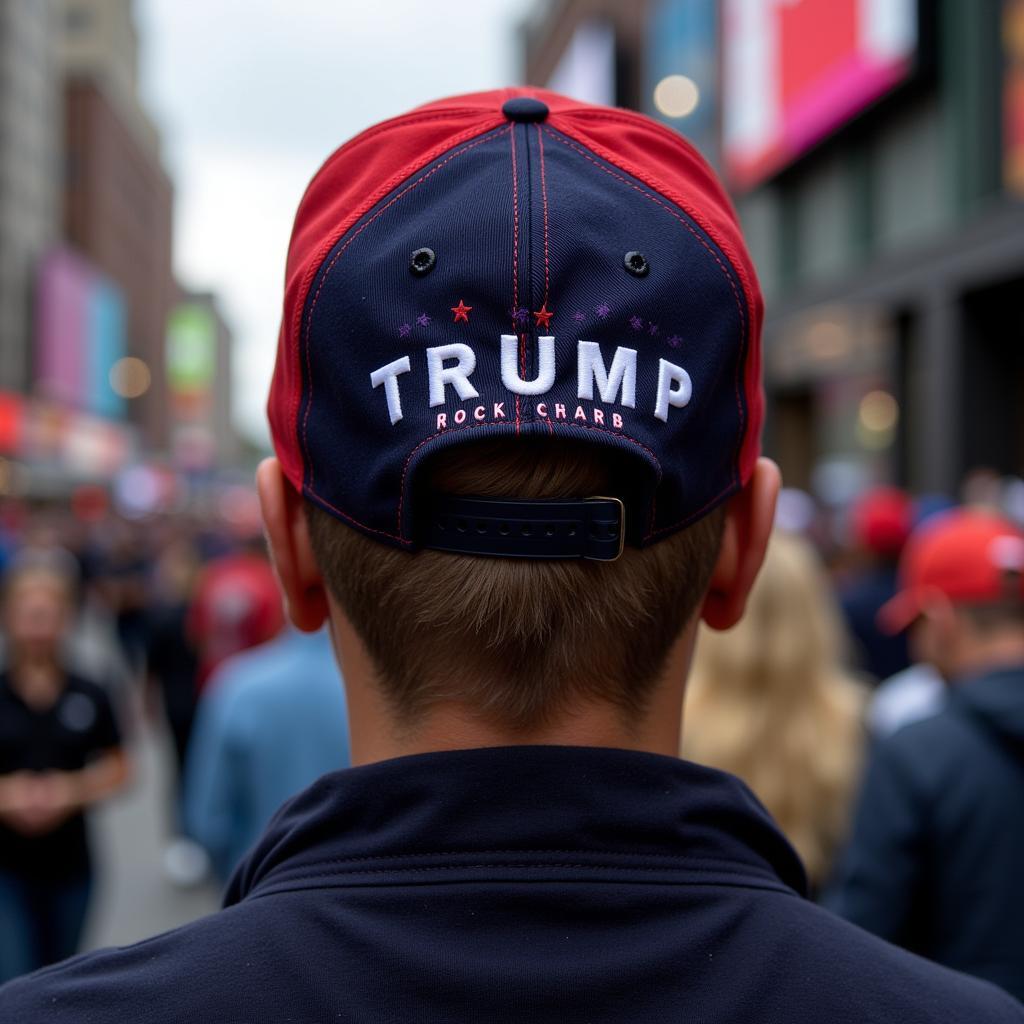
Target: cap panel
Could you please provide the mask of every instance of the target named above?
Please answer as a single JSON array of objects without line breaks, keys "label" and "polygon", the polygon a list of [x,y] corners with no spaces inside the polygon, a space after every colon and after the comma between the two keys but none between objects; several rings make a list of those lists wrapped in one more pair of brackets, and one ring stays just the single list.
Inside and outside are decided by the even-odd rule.
[{"label": "cap panel", "polygon": [[[763,302],[753,262],[749,257],[735,210],[712,169],[694,147],[681,136],[653,120],[629,111],[576,104],[549,119],[549,123],[612,165],[628,173],[684,212],[714,243],[740,282],[749,316],[747,352],[742,385],[749,414],[739,462],[741,481],[747,482],[760,452],[760,435],[764,414],[760,337],[764,316]],[[547,103],[552,95],[538,90],[535,94]]]},{"label": "cap panel", "polygon": [[[686,524],[740,487],[738,456],[748,414],[742,384],[748,317],[740,282],[720,250],[678,206],[560,132],[542,125],[533,129],[546,172],[549,218],[550,294],[558,340],[564,343],[566,361],[577,370],[580,340],[599,345],[603,363],[610,367],[618,349],[636,351],[636,387],[633,407],[602,403],[596,389],[594,406],[622,415],[622,430],[657,454],[665,470],[654,507],[643,511],[641,543]],[[685,406],[658,410],[661,361],[686,372],[691,396]],[[646,265],[642,277],[627,272],[623,261],[628,252],[640,253]],[[578,402],[577,381],[574,377],[564,400]]]},{"label": "cap panel", "polygon": [[300,356],[302,317],[312,280],[339,239],[355,223],[401,183],[461,143],[505,123],[497,109],[479,109],[453,98],[373,126],[340,147],[327,159],[308,186],[297,211],[286,263],[284,309],[279,335],[276,364],[268,402],[268,414],[275,449],[290,482],[301,490],[304,471],[301,448],[298,442],[298,414],[302,391]]}]

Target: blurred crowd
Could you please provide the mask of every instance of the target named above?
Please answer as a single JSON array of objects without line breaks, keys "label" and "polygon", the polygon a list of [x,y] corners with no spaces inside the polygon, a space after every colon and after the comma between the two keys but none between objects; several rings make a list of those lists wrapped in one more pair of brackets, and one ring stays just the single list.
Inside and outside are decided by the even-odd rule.
[{"label": "blurred crowd", "polygon": [[132,778],[132,751],[158,728],[171,737],[173,791],[166,794],[164,855],[160,870],[169,884],[189,886],[211,875],[221,883],[280,803],[322,774],[348,763],[348,742],[343,690],[325,632],[307,637],[285,628],[280,596],[260,533],[230,528],[210,517],[127,519],[108,511],[96,515],[71,505],[29,505],[13,502],[0,509],[0,568],[3,580],[0,686],[0,982],[71,955],[79,948],[94,886],[86,811],[122,790]]},{"label": "blurred crowd", "polygon": [[[989,978],[1024,999],[1024,916],[1012,882],[1024,841],[1024,534],[1021,530],[1023,484],[983,470],[970,474],[958,496],[911,496],[891,487],[870,489],[844,508],[824,507],[807,493],[784,491],[768,556],[742,623],[726,634],[701,634],[684,712],[682,756],[738,774],[767,807],[802,857],[817,901],[879,935],[940,962]],[[130,783],[137,739],[159,728],[173,739],[175,791],[167,795],[163,874],[168,885],[190,885],[210,876],[222,883],[282,802],[324,773],[348,765],[349,745],[343,690],[326,633],[302,635],[287,627],[262,538],[195,515],[129,521],[110,512],[82,517],[73,506],[9,504],[0,509],[3,651],[0,672],[0,981],[70,955],[78,948],[93,886],[86,813]]]}]

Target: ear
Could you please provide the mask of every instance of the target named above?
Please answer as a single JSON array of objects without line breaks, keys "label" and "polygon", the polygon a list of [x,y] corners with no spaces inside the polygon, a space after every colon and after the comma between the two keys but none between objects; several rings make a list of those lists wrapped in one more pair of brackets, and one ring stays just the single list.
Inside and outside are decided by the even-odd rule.
[{"label": "ear", "polygon": [[272,457],[262,461],[257,470],[256,480],[264,526],[271,557],[285,600],[288,617],[295,627],[305,632],[314,632],[322,626],[328,615],[328,605],[324,584],[314,557],[309,537],[303,499],[283,474],[279,461]]},{"label": "ear", "polygon": [[731,498],[727,506],[721,547],[701,612],[702,620],[713,629],[722,630],[731,628],[743,615],[748,595],[763,561],[774,522],[776,502],[781,484],[780,472],[775,463],[766,458],[759,458],[750,481],[742,490]]}]

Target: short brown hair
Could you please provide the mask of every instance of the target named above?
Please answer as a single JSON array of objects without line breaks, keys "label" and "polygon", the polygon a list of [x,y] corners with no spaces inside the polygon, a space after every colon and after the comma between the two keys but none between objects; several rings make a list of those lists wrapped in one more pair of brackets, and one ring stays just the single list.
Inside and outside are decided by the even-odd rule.
[{"label": "short brown hair", "polygon": [[[632,718],[642,710],[671,646],[702,600],[720,545],[723,516],[720,510],[645,550],[628,547],[614,563],[576,560],[551,562],[476,557],[426,550],[411,555],[369,539],[307,502],[311,542],[324,579],[366,645],[378,669],[381,689],[399,720],[409,725],[435,704],[459,701],[499,726],[516,731],[535,728],[574,705],[594,701],[610,701]],[[614,494],[612,457],[575,443],[521,440],[512,445],[496,441],[461,446],[438,455],[429,471],[431,487],[449,493],[536,498]]]}]

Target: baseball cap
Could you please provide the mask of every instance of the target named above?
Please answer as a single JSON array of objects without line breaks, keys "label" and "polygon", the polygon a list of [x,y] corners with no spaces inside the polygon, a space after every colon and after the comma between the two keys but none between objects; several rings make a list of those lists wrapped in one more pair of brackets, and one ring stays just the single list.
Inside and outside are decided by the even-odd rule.
[{"label": "baseball cap", "polygon": [[860,546],[883,557],[894,557],[899,554],[911,531],[913,508],[911,500],[905,492],[897,488],[880,486],[869,489],[855,502],[852,513],[852,526],[855,539]]},{"label": "baseball cap", "polygon": [[[759,454],[763,404],[760,368],[761,294],[734,210],[714,173],[693,147],[674,131],[634,112],[590,105],[539,89],[506,89],[443,99],[371,128],[339,148],[316,173],[300,204],[288,253],[283,318],[268,408],[273,444],[287,478],[307,499],[369,537],[408,550],[424,547],[491,556],[615,559],[625,542],[644,547],[703,517],[748,482]],[[430,493],[424,468],[432,457],[456,445],[494,438],[570,439],[614,453],[629,469],[614,496],[572,495],[548,501],[501,500]]]},{"label": "baseball cap", "polygon": [[1024,535],[1013,523],[996,514],[972,509],[951,511],[932,518],[912,534],[901,558],[899,569],[899,592],[878,611],[878,624],[886,633],[895,634],[908,627],[923,611],[931,597],[940,593],[956,604],[977,604],[999,600],[1007,595],[1008,577],[1016,576],[1020,594],[1024,598]]}]

